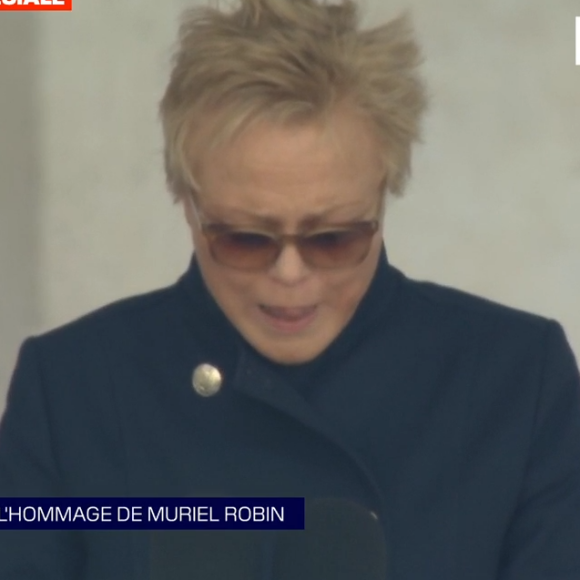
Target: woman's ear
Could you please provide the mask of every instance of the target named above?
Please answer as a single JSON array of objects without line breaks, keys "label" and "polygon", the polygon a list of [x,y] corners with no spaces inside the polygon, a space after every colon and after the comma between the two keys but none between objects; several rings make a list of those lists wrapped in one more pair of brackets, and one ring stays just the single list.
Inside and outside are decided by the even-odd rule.
[{"label": "woman's ear", "polygon": [[192,199],[190,195],[185,195],[182,199],[183,208],[185,217],[188,224],[190,228],[193,231],[197,221],[195,217]]}]

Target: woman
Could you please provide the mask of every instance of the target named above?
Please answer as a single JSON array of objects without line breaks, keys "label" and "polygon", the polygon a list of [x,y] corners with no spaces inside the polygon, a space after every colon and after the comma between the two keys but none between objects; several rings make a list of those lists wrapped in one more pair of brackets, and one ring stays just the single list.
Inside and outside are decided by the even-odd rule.
[{"label": "woman", "polygon": [[[244,0],[232,14],[208,9],[185,15],[170,83],[161,105],[167,181],[176,201],[182,203],[196,249],[187,273],[172,287],[115,303],[23,344],[0,431],[0,496],[299,496],[309,498],[344,498],[361,506],[381,523],[389,553],[389,579],[576,580],[580,577],[580,414],[578,369],[559,324],[447,288],[409,280],[389,264],[381,236],[385,195],[402,193],[425,102],[424,88],[415,71],[419,53],[403,18],[371,31],[358,31],[354,4],[320,5],[311,0]],[[148,539],[143,533],[43,533],[0,536],[1,579],[142,579],[150,576]]]}]

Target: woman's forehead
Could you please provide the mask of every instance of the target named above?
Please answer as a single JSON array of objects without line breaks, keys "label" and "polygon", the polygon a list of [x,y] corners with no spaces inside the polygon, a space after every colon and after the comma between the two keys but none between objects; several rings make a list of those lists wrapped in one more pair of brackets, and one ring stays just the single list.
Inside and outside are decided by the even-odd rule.
[{"label": "woman's forehead", "polygon": [[[266,227],[277,228],[286,224],[290,216],[281,214],[274,208],[268,208],[254,209],[225,204],[218,202],[204,204],[203,211],[207,217],[220,218],[226,217],[239,222],[249,222]],[[338,217],[354,219],[361,218],[378,206],[379,196],[362,201],[339,203],[317,210],[310,210],[306,208],[302,211],[296,213],[300,225],[310,225],[332,221],[336,221]]]}]

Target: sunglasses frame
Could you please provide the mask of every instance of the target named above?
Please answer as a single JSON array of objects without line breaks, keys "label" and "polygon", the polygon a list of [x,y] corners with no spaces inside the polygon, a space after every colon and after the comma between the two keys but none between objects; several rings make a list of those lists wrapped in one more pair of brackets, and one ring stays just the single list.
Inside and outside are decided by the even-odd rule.
[{"label": "sunglasses frame", "polygon": [[[290,244],[295,246],[301,257],[302,261],[310,267],[322,270],[333,270],[351,267],[358,265],[365,259],[369,252],[372,238],[378,230],[379,223],[377,219],[364,221],[329,224],[332,229],[296,234],[274,234],[256,231],[250,231],[240,227],[224,224],[202,224],[202,232],[208,241],[208,245],[213,259],[222,265],[244,271],[265,271],[275,264],[286,245]],[[308,252],[304,248],[305,242],[308,238],[334,232],[361,233],[368,233],[368,247],[361,257],[354,262],[343,265],[325,267],[311,262],[308,256]],[[215,240],[221,235],[231,233],[243,233],[260,235],[273,241],[277,249],[270,259],[261,266],[254,268],[238,267],[234,264],[226,263],[218,258],[214,250]]]},{"label": "sunglasses frame", "polygon": [[[207,240],[210,254],[216,262],[226,267],[242,271],[252,272],[266,271],[275,264],[286,245],[290,244],[295,246],[305,264],[318,270],[337,270],[356,266],[362,262],[368,255],[373,237],[379,229],[380,225],[379,219],[324,224],[325,229],[308,231],[303,233],[287,234],[278,234],[262,231],[253,231],[247,228],[251,226],[237,226],[232,224],[218,223],[210,223],[202,221],[201,214],[192,197],[188,199],[200,227],[201,232]],[[310,263],[307,254],[303,253],[302,242],[312,236],[337,232],[335,231],[363,232],[368,233],[368,245],[366,250],[357,261],[343,265],[325,267]],[[215,241],[220,235],[237,232],[260,235],[270,239],[276,243],[277,251],[265,265],[255,268],[239,267],[233,264],[225,263],[217,257],[214,248]]]}]

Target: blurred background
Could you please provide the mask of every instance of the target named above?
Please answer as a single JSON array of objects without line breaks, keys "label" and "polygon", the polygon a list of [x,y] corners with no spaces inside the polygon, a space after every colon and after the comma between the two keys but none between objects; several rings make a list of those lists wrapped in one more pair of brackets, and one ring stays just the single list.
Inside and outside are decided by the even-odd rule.
[{"label": "blurred background", "polygon": [[[180,207],[174,206],[164,184],[157,106],[167,80],[171,51],[181,10],[200,3],[189,0],[74,0],[72,13],[0,13],[0,330],[0,412],[21,340],[69,321],[112,300],[172,284],[187,266],[192,248]],[[424,143],[416,149],[413,175],[404,198],[390,202],[385,233],[390,261],[410,276],[450,285],[561,321],[578,356],[580,351],[580,70],[574,63],[574,16],[580,16],[579,0],[366,0],[363,5],[364,25],[377,25],[410,7],[426,59],[423,68],[431,94],[431,107],[425,122]]]}]

